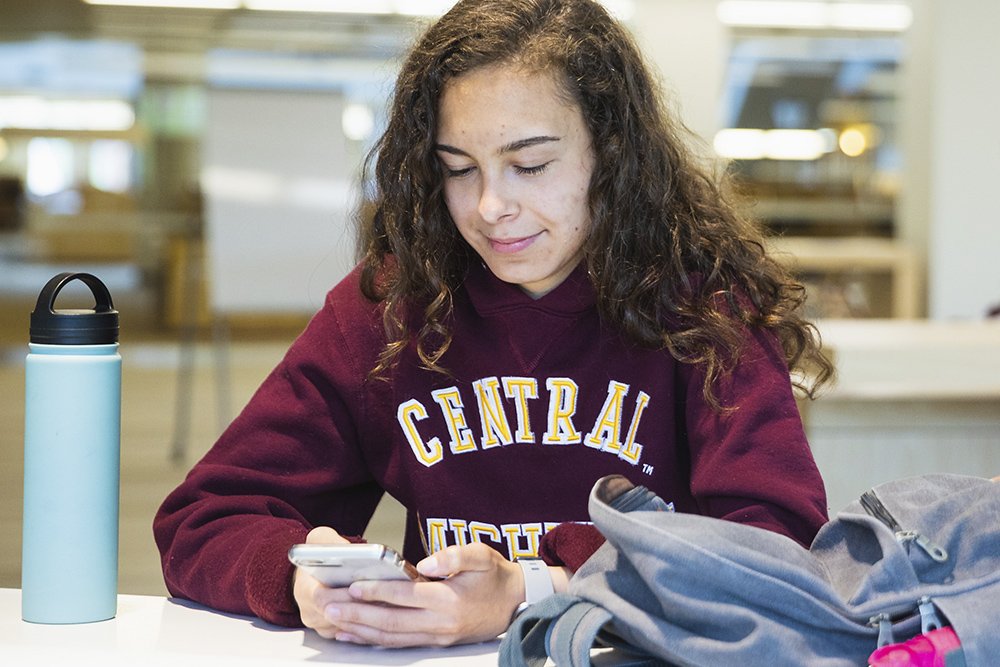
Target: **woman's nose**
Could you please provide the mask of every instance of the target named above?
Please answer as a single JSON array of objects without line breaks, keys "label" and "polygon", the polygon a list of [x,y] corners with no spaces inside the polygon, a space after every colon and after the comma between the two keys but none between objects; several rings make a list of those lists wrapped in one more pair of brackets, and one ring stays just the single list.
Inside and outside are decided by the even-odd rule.
[{"label": "woman's nose", "polygon": [[490,224],[500,222],[514,214],[517,208],[516,204],[508,187],[507,188],[500,177],[484,179],[479,199],[478,210],[482,219]]}]

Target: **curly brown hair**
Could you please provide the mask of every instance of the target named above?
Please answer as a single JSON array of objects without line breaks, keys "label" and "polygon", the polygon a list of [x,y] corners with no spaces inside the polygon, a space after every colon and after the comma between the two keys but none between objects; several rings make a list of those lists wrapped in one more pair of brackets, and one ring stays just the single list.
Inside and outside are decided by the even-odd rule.
[{"label": "curly brown hair", "polygon": [[833,375],[833,367],[821,352],[817,330],[800,315],[805,289],[765,252],[761,232],[734,207],[725,176],[697,159],[688,144],[694,137],[665,107],[663,96],[629,33],[594,0],[462,0],[424,33],[409,53],[399,73],[386,129],[365,162],[365,174],[371,174],[370,213],[360,220],[359,253],[362,263],[362,289],[367,298],[384,303],[384,322],[388,343],[373,374],[380,376],[412,341],[424,367],[444,372],[440,362],[451,341],[448,325],[454,293],[476,255],[459,234],[444,203],[442,168],[434,151],[440,98],[449,81],[483,66],[502,64],[554,75],[569,100],[580,107],[591,136],[596,163],[588,191],[592,230],[583,251],[601,317],[639,345],[668,350],[678,361],[705,365],[704,396],[718,409],[713,385],[737,361],[746,326],[772,329],[781,343],[790,371],[808,371],[809,383],[800,378],[795,383],[809,395]]}]

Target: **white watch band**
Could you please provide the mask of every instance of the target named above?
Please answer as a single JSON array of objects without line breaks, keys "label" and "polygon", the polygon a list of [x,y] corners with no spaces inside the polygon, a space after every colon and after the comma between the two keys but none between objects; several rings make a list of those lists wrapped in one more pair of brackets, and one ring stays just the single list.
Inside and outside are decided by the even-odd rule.
[{"label": "white watch band", "polygon": [[540,559],[519,559],[515,562],[521,567],[524,577],[525,601],[518,608],[519,613],[525,608],[553,594],[554,588],[546,563]]}]

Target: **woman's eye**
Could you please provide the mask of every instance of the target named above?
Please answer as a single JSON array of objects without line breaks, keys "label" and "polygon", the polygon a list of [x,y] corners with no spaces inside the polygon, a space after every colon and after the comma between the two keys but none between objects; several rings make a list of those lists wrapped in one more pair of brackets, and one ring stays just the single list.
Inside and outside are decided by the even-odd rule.
[{"label": "woman's eye", "polygon": [[457,169],[453,169],[446,166],[444,168],[447,177],[452,178],[460,178],[466,176],[471,173],[475,169],[472,167],[468,167]]},{"label": "woman's eye", "polygon": [[527,175],[536,175],[542,173],[546,169],[550,162],[547,162],[542,164],[528,167],[520,166],[515,166],[515,170],[518,174]]}]

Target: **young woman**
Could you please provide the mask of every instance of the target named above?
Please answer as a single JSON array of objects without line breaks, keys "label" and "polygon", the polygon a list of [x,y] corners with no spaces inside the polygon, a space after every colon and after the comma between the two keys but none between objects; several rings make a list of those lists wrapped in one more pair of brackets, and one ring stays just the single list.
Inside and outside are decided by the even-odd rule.
[{"label": "young woman", "polygon": [[[757,234],[732,208],[711,176],[690,155],[629,35],[593,0],[462,0],[427,31],[408,56],[397,81],[388,128],[373,152],[373,214],[361,224],[359,267],[331,291],[324,306],[236,420],[162,507],[153,524],[170,593],[279,624],[305,624],[330,639],[390,646],[451,644],[491,638],[502,632],[527,595],[521,557],[544,556],[555,591],[601,541],[587,522],[587,496],[597,478],[617,473],[653,490],[677,509],[760,526],[807,544],[827,517],[824,487],[805,440],[788,373],[808,365],[821,382],[831,370],[801,316],[802,290],[765,254]],[[330,589],[289,565],[285,554],[292,543],[357,540],[386,491],[408,508],[404,553],[432,582],[356,582],[348,588]]]}]

